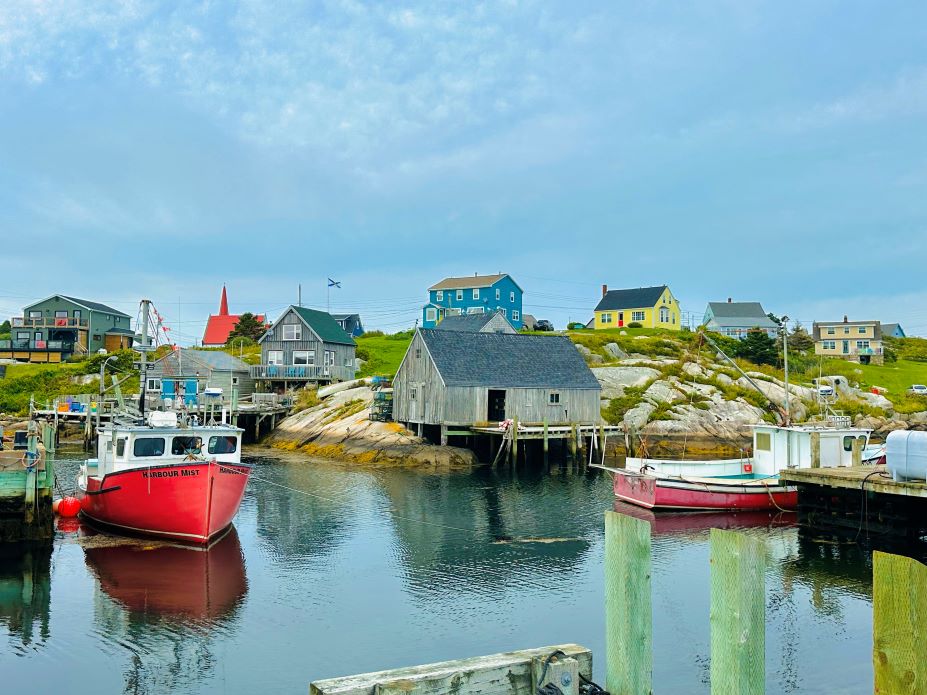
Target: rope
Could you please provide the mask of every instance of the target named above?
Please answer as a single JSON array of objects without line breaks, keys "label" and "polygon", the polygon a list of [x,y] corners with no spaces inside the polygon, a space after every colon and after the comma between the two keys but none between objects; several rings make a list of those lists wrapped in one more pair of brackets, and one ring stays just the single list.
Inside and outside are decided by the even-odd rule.
[{"label": "rope", "polygon": [[860,486],[861,496],[860,522],[856,536],[854,537],[854,541],[858,539],[865,523],[867,535],[868,538],[868,501],[865,492],[865,485],[871,477],[878,476],[888,479],[892,477],[881,470],[876,470],[866,475],[861,482]]}]

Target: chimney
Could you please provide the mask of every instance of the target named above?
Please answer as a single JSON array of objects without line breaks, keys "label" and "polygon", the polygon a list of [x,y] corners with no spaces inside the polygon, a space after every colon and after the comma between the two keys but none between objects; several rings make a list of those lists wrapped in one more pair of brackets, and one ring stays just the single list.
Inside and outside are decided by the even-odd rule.
[{"label": "chimney", "polygon": [[848,323],[848,317],[846,314],[843,318],[843,322],[846,323]]},{"label": "chimney", "polygon": [[604,297],[607,293],[608,292],[608,288],[607,284],[603,284],[602,287],[602,296]]},{"label": "chimney", "polygon": [[727,298],[727,303],[732,303],[732,298],[730,297]]}]

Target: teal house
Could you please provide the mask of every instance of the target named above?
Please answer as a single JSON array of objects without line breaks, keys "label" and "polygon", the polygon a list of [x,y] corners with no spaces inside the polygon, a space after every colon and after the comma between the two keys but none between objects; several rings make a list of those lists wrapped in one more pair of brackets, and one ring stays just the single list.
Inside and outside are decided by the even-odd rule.
[{"label": "teal house", "polygon": [[522,313],[523,289],[507,274],[502,273],[493,275],[457,277],[449,277],[429,288],[429,301],[423,306],[422,328],[434,328],[447,316],[470,314],[490,314],[498,312],[518,331],[522,325]]},{"label": "teal house", "polygon": [[123,312],[98,302],[62,295],[54,295],[23,308],[23,317],[12,317],[11,322],[11,340],[0,341],[0,357],[33,362],[60,362],[75,354],[91,354],[101,350],[112,351],[131,347],[135,334],[131,327],[131,318]]}]

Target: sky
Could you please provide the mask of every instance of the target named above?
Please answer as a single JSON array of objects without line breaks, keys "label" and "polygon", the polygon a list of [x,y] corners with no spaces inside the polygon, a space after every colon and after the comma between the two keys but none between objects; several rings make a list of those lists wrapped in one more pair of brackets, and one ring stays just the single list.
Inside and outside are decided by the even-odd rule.
[{"label": "sky", "polygon": [[408,2],[216,0],[165,3],[143,0],[3,0],[0,9],[0,317],[20,315],[24,304],[59,292],[108,303],[134,316],[141,297],[152,299],[178,343],[196,342],[226,283],[231,310],[278,314],[302,292],[303,304],[326,309],[328,276],[342,283],[330,295],[331,311],[359,312],[367,329],[400,330],[420,319],[427,287],[446,276],[508,271],[524,289],[524,311],[558,324],[590,318],[603,283],[615,288],[667,284],[697,323],[708,301],[761,301],[767,310],[805,322],[836,319],[900,321],[910,335],[927,333],[927,2],[832,1],[583,2]]}]

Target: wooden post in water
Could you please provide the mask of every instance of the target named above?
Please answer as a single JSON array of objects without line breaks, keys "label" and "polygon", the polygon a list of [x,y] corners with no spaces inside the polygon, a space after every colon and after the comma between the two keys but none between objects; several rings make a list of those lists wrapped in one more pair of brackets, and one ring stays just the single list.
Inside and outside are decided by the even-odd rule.
[{"label": "wooden post in water", "polygon": [[442,424],[440,427],[440,442],[441,446],[447,446],[448,442],[448,428],[446,424]]},{"label": "wooden post in water", "polygon": [[741,533],[713,528],[710,533],[711,597],[710,619],[711,633],[711,654],[710,671],[712,695],[763,695],[765,685],[765,551],[761,541]]},{"label": "wooden post in water", "polygon": [[820,468],[821,463],[820,448],[820,433],[815,431],[810,433],[810,448],[811,468]]},{"label": "wooden post in water", "polygon": [[862,455],[863,441],[861,437],[854,437],[852,440],[852,466],[862,466]]},{"label": "wooden post in water", "polygon": [[577,446],[575,425],[570,424],[569,444],[570,462],[571,466],[575,462],[577,454]]},{"label": "wooden post in water", "polygon": [[543,461],[546,467],[549,463],[549,450],[548,427],[548,422],[546,417],[543,422]]},{"label": "wooden post in water", "polygon": [[514,417],[512,427],[512,444],[510,454],[510,461],[513,465],[517,465],[518,449],[518,419]]},{"label": "wooden post in water", "polygon": [[605,512],[605,555],[606,661],[606,689],[613,695],[651,695],[652,689],[651,531],[649,523],[623,514]]},{"label": "wooden post in water", "polygon": [[876,551],[873,555],[873,645],[874,693],[881,695],[900,693],[927,693],[927,566],[910,558]]}]

